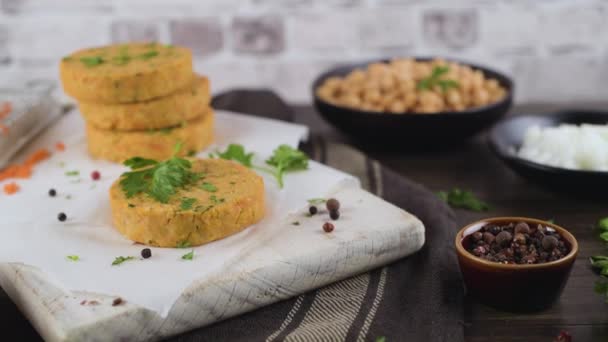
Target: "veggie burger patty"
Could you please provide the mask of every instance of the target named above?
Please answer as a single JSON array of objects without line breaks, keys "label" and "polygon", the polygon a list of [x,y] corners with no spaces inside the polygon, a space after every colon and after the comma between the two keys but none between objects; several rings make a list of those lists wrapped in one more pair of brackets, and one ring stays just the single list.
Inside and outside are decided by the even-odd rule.
[{"label": "veggie burger patty", "polygon": [[80,111],[87,122],[100,129],[133,130],[140,130],[157,129],[179,125],[182,122],[196,118],[208,108],[210,100],[210,91],[209,82],[206,77],[196,77],[192,84],[168,96],[136,103],[120,104],[106,104],[82,101],[78,104]]},{"label": "veggie burger patty", "polygon": [[69,95],[80,101],[107,103],[129,103],[148,100],[168,95],[181,89],[185,89],[193,80],[192,52],[186,48],[155,43],[131,43],[129,44],[118,44],[81,50],[63,58],[60,64],[60,75],[64,91]]},{"label": "veggie burger patty", "polygon": [[87,122],[86,126],[89,152],[94,158],[104,159],[121,163],[125,160],[135,156],[146,158],[162,160],[169,158],[173,155],[176,144],[181,143],[182,147],[178,155],[182,156],[193,152],[197,152],[211,144],[213,140],[214,112],[209,108],[204,114],[194,120],[186,121],[177,126],[155,130],[139,131],[121,131],[100,129]]},{"label": "veggie burger patty", "polygon": [[118,231],[131,240],[148,245],[163,247],[194,246],[200,245],[232,235],[261,220],[265,213],[264,185],[262,177],[246,167],[232,161],[220,159],[191,159],[193,172],[203,172],[201,179],[181,190],[166,203],[162,203],[143,193],[127,198],[120,185],[120,180],[115,181],[110,190],[110,199],[114,226]]}]

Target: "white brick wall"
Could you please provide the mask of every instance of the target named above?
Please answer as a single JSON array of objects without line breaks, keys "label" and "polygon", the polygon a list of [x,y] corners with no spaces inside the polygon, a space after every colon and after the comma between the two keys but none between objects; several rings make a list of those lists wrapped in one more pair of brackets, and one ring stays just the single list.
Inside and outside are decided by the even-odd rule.
[{"label": "white brick wall", "polygon": [[57,78],[57,63],[61,56],[75,49],[100,44],[133,40],[149,40],[188,45],[195,51],[197,71],[211,76],[214,93],[235,87],[271,87],[292,102],[310,102],[310,83],[318,73],[336,64],[373,58],[406,55],[439,55],[457,58],[494,67],[510,74],[516,81],[516,102],[541,102],[604,101],[608,99],[608,88],[605,81],[608,69],[608,1],[602,0],[425,0],[96,0],[0,0],[0,83],[33,78]]}]

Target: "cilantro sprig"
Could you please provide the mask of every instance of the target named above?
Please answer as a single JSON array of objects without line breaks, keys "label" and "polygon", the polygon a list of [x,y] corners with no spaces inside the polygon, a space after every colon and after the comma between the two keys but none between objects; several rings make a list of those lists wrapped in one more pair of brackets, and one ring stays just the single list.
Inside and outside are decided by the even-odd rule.
[{"label": "cilantro sprig", "polygon": [[112,266],[120,265],[126,261],[133,260],[136,258],[132,256],[123,257],[125,256],[117,256],[113,262],[112,261]]},{"label": "cilantro sprig", "polygon": [[490,206],[486,203],[476,198],[472,192],[468,191],[464,191],[458,188],[455,188],[449,191],[441,191],[438,193],[438,197],[453,207],[467,209],[474,211],[481,212],[489,210]]},{"label": "cilantro sprig", "polygon": [[308,156],[301,151],[293,148],[287,145],[281,145],[276,149],[274,150],[273,154],[266,162],[266,164],[275,167],[274,175],[279,184],[280,188],[283,188],[283,177],[286,172],[290,172],[308,169]]},{"label": "cilantro sprig", "polygon": [[80,260],[80,257],[77,255],[69,255],[65,257],[67,258],[67,259],[71,261],[74,261],[75,262]]},{"label": "cilantro sprig", "polygon": [[459,86],[458,82],[454,80],[448,79],[442,79],[442,76],[449,72],[449,67],[445,66],[436,66],[428,77],[423,79],[418,82],[417,87],[418,90],[432,90],[436,85],[440,87],[442,92],[446,91],[450,88],[458,88]]},{"label": "cilantro sprig", "polygon": [[190,242],[186,239],[186,240],[181,241],[177,244],[176,248],[187,248],[191,246]]},{"label": "cilantro sprig", "polygon": [[184,260],[193,260],[194,254],[194,250],[193,250],[188,253],[184,254],[181,258]]},{"label": "cilantro sprig", "polygon": [[237,144],[230,144],[223,153],[219,151],[211,155],[214,157],[216,156],[222,159],[231,160],[235,161],[247,167],[252,167],[252,159],[255,153],[247,153],[243,145]]},{"label": "cilantro sprig", "polygon": [[172,195],[174,195],[178,190],[196,182],[202,175],[191,170],[192,165],[190,161],[176,156],[177,152],[181,149],[181,145],[177,144],[173,157],[165,161],[160,162],[155,160],[135,157],[125,161],[124,165],[130,167],[133,171],[123,173],[120,182],[120,186],[128,199],[140,193],[145,193],[161,203],[167,203]]},{"label": "cilantro sprig", "polygon": [[285,173],[308,169],[308,156],[301,151],[293,148],[287,145],[281,145],[273,151],[273,155],[264,162],[272,168],[253,165],[252,161],[254,154],[246,152],[245,148],[239,144],[230,144],[224,152],[219,151],[211,155],[213,157],[218,157],[223,159],[236,161],[245,166],[251,168],[271,174],[276,178],[280,188],[284,188],[284,183],[283,178]]},{"label": "cilantro sprig", "polygon": [[[599,272],[600,278],[596,283],[594,288],[595,292],[604,296],[607,303],[608,303],[608,256],[600,255],[590,257],[590,261],[592,268]],[[600,233],[599,238],[605,242],[608,242],[608,217],[602,219],[598,222],[597,227]]]}]

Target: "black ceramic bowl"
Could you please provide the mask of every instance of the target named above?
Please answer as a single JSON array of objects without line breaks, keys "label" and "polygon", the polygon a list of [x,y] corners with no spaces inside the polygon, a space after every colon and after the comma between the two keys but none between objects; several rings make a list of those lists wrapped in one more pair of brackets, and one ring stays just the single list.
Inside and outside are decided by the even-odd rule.
[{"label": "black ceramic bowl", "polygon": [[[504,115],[510,107],[512,102],[513,82],[505,75],[493,70],[473,64],[452,60],[483,72],[486,78],[495,78],[507,91],[507,95],[500,101],[489,105],[473,108],[458,112],[442,112],[434,114],[425,114],[407,113],[399,114],[372,112],[333,105],[319,98],[316,94],[316,90],[328,77],[337,76],[344,77],[356,68],[365,68],[368,64],[376,62],[388,62],[388,60],[375,61],[339,66],[324,73],[315,80],[312,87],[315,107],[324,118],[340,130],[354,137],[371,143],[376,142],[417,142],[420,147],[443,144],[463,140],[472,136],[494,123]],[[416,58],[416,60],[429,60],[432,58]]]},{"label": "black ceramic bowl", "polygon": [[535,125],[543,127],[556,126],[563,123],[574,124],[588,123],[593,124],[608,124],[608,112],[581,110],[571,110],[548,115],[531,115],[510,117],[498,123],[490,132],[489,143],[491,148],[501,160],[522,176],[550,189],[588,195],[600,192],[597,190],[608,188],[608,172],[571,170],[537,163],[516,156],[515,151],[520,148],[523,138],[528,127]]}]

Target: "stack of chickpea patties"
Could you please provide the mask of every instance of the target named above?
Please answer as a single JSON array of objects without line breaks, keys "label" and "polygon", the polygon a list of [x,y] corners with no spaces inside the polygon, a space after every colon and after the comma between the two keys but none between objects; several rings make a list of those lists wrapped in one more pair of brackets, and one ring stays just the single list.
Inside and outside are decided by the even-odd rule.
[{"label": "stack of chickpea patties", "polygon": [[93,157],[117,162],[121,162],[134,156],[160,160],[173,156],[175,144],[182,143],[178,155],[184,155],[196,152],[209,145],[213,139],[213,113],[210,107],[210,88],[208,79],[193,73],[191,50],[181,47],[151,43],[130,43],[80,50],[62,59],[60,66],[60,72],[64,91],[78,101],[80,111],[86,122],[86,126],[89,152]]}]

